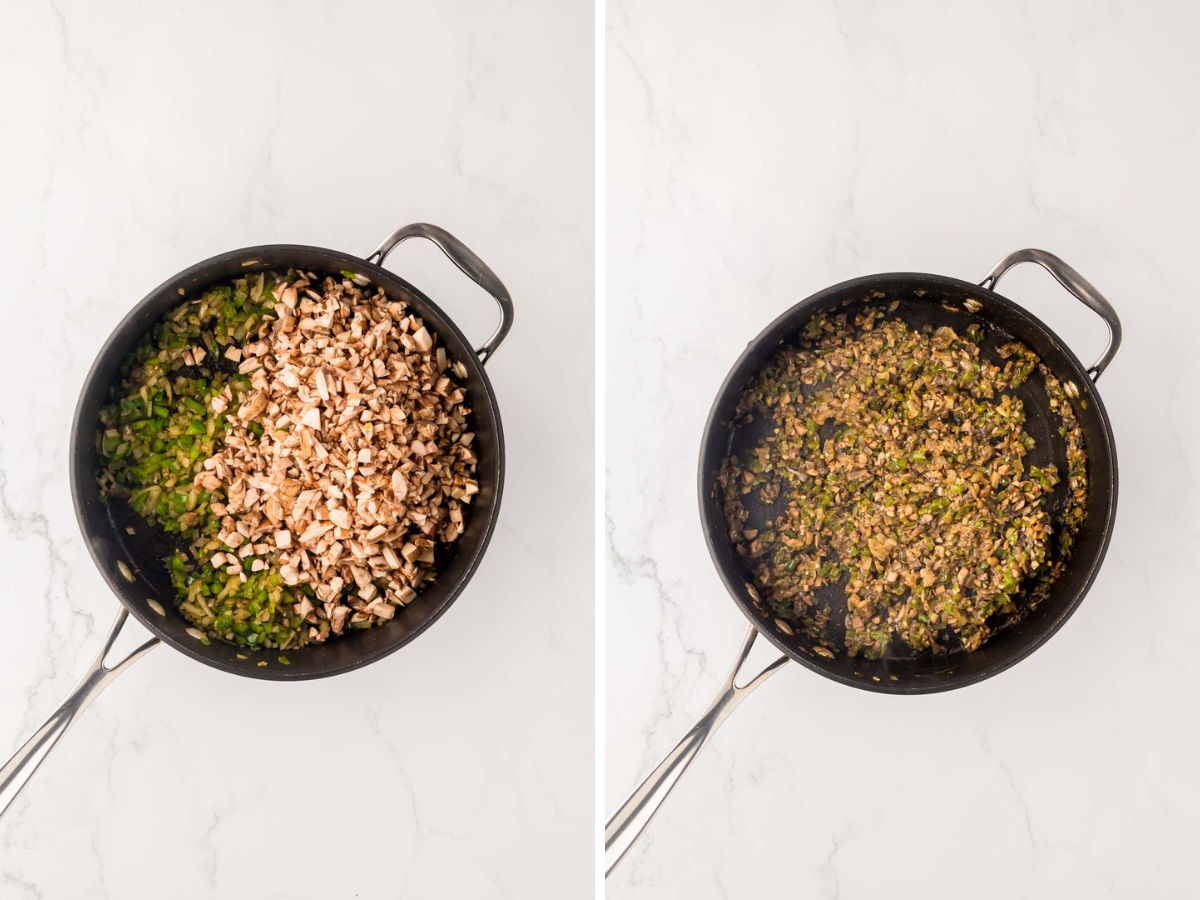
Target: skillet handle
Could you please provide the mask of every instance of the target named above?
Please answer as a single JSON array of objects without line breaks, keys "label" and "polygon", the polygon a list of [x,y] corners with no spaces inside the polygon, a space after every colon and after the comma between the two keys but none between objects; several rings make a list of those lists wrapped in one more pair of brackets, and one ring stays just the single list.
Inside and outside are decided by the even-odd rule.
[{"label": "skillet handle", "polygon": [[159,643],[158,637],[148,640],[115,665],[107,668],[104,661],[128,616],[127,610],[122,607],[101,650],[83,677],[64,701],[0,769],[0,816],[4,813],[58,741],[79,715],[104,688],[122,671]]},{"label": "skillet handle", "polygon": [[1115,310],[1102,294],[1079,273],[1057,256],[1046,251],[1034,249],[1024,249],[1009,254],[991,270],[981,283],[982,288],[993,290],[1000,279],[1012,266],[1025,262],[1033,262],[1047,270],[1070,293],[1099,315],[1105,322],[1109,332],[1109,343],[1101,359],[1086,370],[1093,381],[1097,380],[1114,357],[1121,343],[1122,331],[1119,319]]},{"label": "skillet handle", "polygon": [[463,272],[491,295],[498,305],[501,313],[501,322],[488,340],[476,352],[482,363],[486,363],[502,343],[511,328],[514,317],[513,303],[505,286],[490,268],[472,251],[456,238],[438,226],[418,223],[403,227],[390,234],[365,260],[381,266],[392,250],[401,243],[413,237],[420,237],[432,242]]},{"label": "skillet handle", "polygon": [[736,662],[720,689],[704,713],[678,744],[636,789],[609,820],[605,829],[605,867],[606,877],[634,843],[702,747],[706,745],[713,734],[745,697],[788,661],[788,656],[781,656],[743,685],[737,685],[736,681],[759,632],[751,625]]}]

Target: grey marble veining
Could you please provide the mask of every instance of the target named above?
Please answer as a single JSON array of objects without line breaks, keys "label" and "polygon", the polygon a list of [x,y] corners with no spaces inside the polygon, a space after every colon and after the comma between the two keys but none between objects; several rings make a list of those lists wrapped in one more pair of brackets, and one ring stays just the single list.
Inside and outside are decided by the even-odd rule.
[{"label": "grey marble veining", "polygon": [[[516,302],[516,328],[488,368],[504,416],[509,468],[499,528],[475,579],[444,618],[418,641],[383,662],[335,679],[292,685],[255,683],[208,669],[166,649],[157,649],[114,683],[65,738],[0,825],[0,898],[13,898],[566,897],[591,892],[593,643],[592,570],[591,412],[593,149],[591,6],[578,3],[262,3],[158,4],[128,0],[100,5],[57,0],[7,5],[0,35],[0,95],[7,124],[0,132],[0,240],[7,347],[0,362],[0,563],[9,622],[0,649],[0,733],[4,755],[54,708],[96,650],[117,608],[78,537],[67,484],[67,435],[78,388],[103,338],[132,304],[172,273],[215,253],[257,243],[307,243],[366,253],[395,227],[415,220],[441,224],[478,252],[506,282]],[[404,246],[388,265],[429,293],[474,340],[482,341],[494,326],[495,306],[431,247]]]},{"label": "grey marble veining", "polygon": [[[1118,521],[1104,570],[1077,614],[1043,649],[1004,675],[960,692],[917,698],[882,697],[847,689],[792,666],[743,704],[697,761],[607,886],[610,898],[888,897],[1183,897],[1194,893],[1189,861],[1200,830],[1193,684],[1200,672],[1194,637],[1195,561],[1200,539],[1196,333],[1200,325],[1194,270],[1200,119],[1195,100],[1200,16],[1194,8],[1161,2],[964,4],[839,2],[657,3],[609,0],[607,30],[607,534],[606,811],[611,811],[687,729],[733,661],[745,624],[706,557],[693,481],[701,432],[712,396],[742,347],[784,308],[827,285],[877,271],[931,271],[978,281],[1006,252],[1030,245],[1058,253],[1104,291],[1122,315],[1126,342],[1100,385],[1116,434],[1121,473]],[[1104,348],[1104,325],[1032,267],[1007,276],[1001,290],[1048,322],[1089,363]]]}]

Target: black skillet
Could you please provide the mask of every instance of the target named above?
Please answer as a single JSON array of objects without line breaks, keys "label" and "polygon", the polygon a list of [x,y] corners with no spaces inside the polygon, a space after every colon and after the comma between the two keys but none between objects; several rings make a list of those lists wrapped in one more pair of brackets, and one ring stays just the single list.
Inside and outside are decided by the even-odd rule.
[{"label": "black skillet", "polygon": [[[941,275],[897,273],[858,278],[826,289],[791,307],[751,342],[728,374],[716,397],[702,439],[699,474],[700,515],[710,553],[726,587],[752,625],[736,663],[702,718],[627,800],[606,825],[606,871],[610,871],[630,847],[702,746],[745,696],[790,659],[844,685],[890,694],[920,694],[955,689],[981,681],[1010,667],[1044,644],[1074,612],[1096,577],[1110,540],[1117,498],[1117,469],[1114,442],[1107,414],[1094,384],[1116,353],[1121,339],[1120,322],[1109,302],[1077,272],[1051,253],[1029,249],[1010,254],[978,285]],[[811,638],[788,627],[765,609],[750,586],[751,578],[729,537],[716,482],[723,460],[755,440],[771,422],[734,423],[734,409],[741,394],[780,347],[794,341],[810,318],[820,312],[853,312],[869,301],[876,305],[899,301],[895,314],[911,326],[950,325],[961,332],[971,322],[983,324],[983,354],[993,356],[998,346],[1014,338],[1028,345],[1066,386],[1084,435],[1089,486],[1087,515],[1062,575],[1049,586],[1045,598],[1026,616],[993,622],[994,634],[977,652],[916,653],[895,642],[881,660],[871,661],[838,654],[831,658],[815,653]],[[1048,326],[993,289],[1009,267],[1031,261],[1048,270],[1069,292],[1105,319],[1111,337],[1101,360],[1087,370]],[[1019,391],[1027,415],[1026,428],[1037,441],[1030,463],[1044,465],[1053,461],[1065,472],[1065,449],[1050,412],[1042,378],[1034,376]],[[742,686],[736,681],[759,633],[784,654]],[[830,608],[832,622],[844,621],[845,601],[836,587],[816,599]],[[1021,585],[1025,593],[1038,588],[1037,580]],[[751,510],[751,514],[766,518],[767,510]]]},{"label": "black skillet", "polygon": [[[224,253],[184,270],[159,286],[129,312],[105,342],[84,381],[71,429],[71,488],[77,518],[93,560],[122,606],[99,655],[67,699],[0,770],[0,814],[5,810],[74,719],[114,677],[161,641],[206,665],[244,677],[294,682],[340,674],[382,659],[418,636],[438,619],[462,591],[480,563],[496,524],[504,476],[504,446],[498,407],[483,364],[494,354],[512,326],[513,305],[505,287],[487,265],[457,239],[439,227],[416,223],[393,232],[367,259],[335,250],[295,245],[266,245]],[[388,624],[353,632],[333,641],[287,651],[285,666],[277,653],[248,651],[219,641],[204,645],[187,633],[188,624],[172,603],[174,593],[163,560],[170,545],[167,535],[150,527],[120,501],[104,502],[98,490],[96,436],[100,413],[124,359],[168,310],[211,285],[227,282],[245,273],[291,268],[325,275],[350,270],[384,289],[389,298],[405,300],[442,341],[450,358],[463,363],[478,460],[477,477],[480,489],[467,514],[464,534],[436,561],[437,577]],[[501,309],[501,323],[485,344],[476,351],[453,322],[425,294],[381,266],[396,245],[415,236],[434,242],[456,266],[492,296]],[[104,660],[130,612],[156,636],[110,667]],[[148,604],[154,598],[167,613],[161,616]]]}]

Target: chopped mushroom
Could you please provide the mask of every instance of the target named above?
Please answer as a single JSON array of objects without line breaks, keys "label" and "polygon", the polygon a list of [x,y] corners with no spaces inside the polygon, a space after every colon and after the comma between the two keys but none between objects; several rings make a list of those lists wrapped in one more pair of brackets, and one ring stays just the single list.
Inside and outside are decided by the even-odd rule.
[{"label": "chopped mushroom", "polygon": [[[912,329],[889,308],[869,304],[859,313],[822,314],[811,319],[796,344],[782,346],[740,398],[734,417],[739,427],[754,421],[763,437],[724,461],[718,477],[728,532],[752,574],[756,591],[785,626],[802,629],[821,655],[830,656],[839,642],[850,656],[882,657],[896,639],[916,651],[976,650],[988,639],[996,622],[1019,618],[1035,607],[1063,566],[1086,510],[1087,481],[1081,429],[1069,403],[1069,391],[1025,345],[1002,344],[996,362],[981,353],[979,325],[972,323],[962,336],[948,326]],[[1015,388],[1036,371],[1040,375],[1066,451],[1066,468],[1031,465],[1026,456],[1038,443],[1024,427],[1025,412]],[[830,620],[826,588],[845,596],[844,640]],[[1065,476],[1069,492],[1065,508],[1056,512],[1047,498]],[[764,521],[751,520],[752,505],[774,510]]]},{"label": "chopped mushroom", "polygon": [[[318,622],[329,622],[310,641],[392,617],[430,575],[436,543],[453,541],[463,532],[464,510],[478,489],[464,390],[444,374],[450,362],[432,334],[402,303],[388,300],[382,290],[345,279],[315,284],[306,277],[274,289],[276,318],[240,348],[241,370],[249,374],[251,389],[229,422],[224,446],[203,464],[206,489],[224,495],[223,532],[248,547],[270,542],[248,565],[251,572],[274,566],[288,588],[309,587],[324,605],[312,611]],[[222,562],[241,567],[236,557]]]},{"label": "chopped mushroom", "polygon": [[[248,272],[231,282],[213,286],[167,313],[168,327],[152,330],[124,364],[119,389],[101,415],[101,491],[128,499],[135,511],[184,541],[167,560],[180,611],[199,635],[249,647],[289,649],[388,621],[432,579],[437,546],[459,539],[477,483],[465,370],[407,305],[362,278],[321,278],[310,272]],[[158,457],[178,460],[179,465],[160,466]],[[119,562],[122,575],[133,581],[133,572]]]}]

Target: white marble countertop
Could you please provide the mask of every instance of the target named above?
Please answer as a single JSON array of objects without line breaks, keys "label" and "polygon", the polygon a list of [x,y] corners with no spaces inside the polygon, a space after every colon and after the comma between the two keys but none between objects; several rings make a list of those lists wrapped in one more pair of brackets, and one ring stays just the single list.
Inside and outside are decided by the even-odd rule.
[{"label": "white marble countertop", "polygon": [[[692,767],[608,885],[611,900],[726,897],[1194,897],[1193,861],[1200,825],[1196,564],[1200,519],[1196,256],[1200,113],[1195,102],[1200,9],[1171,3],[738,3],[653,3],[613,0],[608,7],[607,348],[607,813],[683,734],[731,666],[746,620],[723,590],[703,544],[694,493],[698,442],[713,395],[742,347],[785,307],[829,284],[878,271],[927,271],[978,280],[1006,253],[1027,245],[1057,252],[1107,294],[1124,320],[1125,342],[1100,386],[1116,435],[1122,481],[1115,535],[1100,577],[1074,617],[1043,649],[999,677],[959,692],[903,699],[847,689],[790,665],[742,705]],[[1033,266],[1008,275],[1001,291],[1036,312],[1090,363],[1104,347],[1104,325]]]},{"label": "white marble countertop", "polygon": [[[0,644],[0,756],[55,708],[97,649],[118,606],[90,562],[77,530],[67,487],[68,426],[82,378],[102,340],[129,307],[167,276],[214,253],[258,243],[307,243],[366,253],[393,228],[414,220],[441,224],[478,252],[508,284],[516,304],[515,330],[488,368],[503,415],[509,466],[499,526],[482,566],[452,610],[419,640],[380,663],[335,679],[288,685],[236,679],[160,647],[118,679],[80,719],[0,824],[0,898],[284,898],[575,897],[591,893],[592,861],[592,432],[591,397],[593,209],[592,10],[586,2],[260,3],[157,4],[132,0],[100,5],[72,2],[9,4],[0,38],[0,267],[4,269],[7,347],[0,360],[0,566],[9,626]],[[480,343],[495,323],[495,306],[431,247],[407,244],[388,266],[422,287]]]}]

